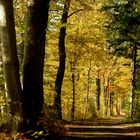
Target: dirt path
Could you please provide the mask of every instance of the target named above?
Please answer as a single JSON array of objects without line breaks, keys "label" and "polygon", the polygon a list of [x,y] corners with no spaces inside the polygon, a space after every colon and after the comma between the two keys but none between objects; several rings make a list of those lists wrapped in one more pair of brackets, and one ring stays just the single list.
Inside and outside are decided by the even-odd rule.
[{"label": "dirt path", "polygon": [[98,126],[103,125],[115,125],[122,124],[124,121],[124,117],[122,116],[115,116],[117,117],[113,117],[105,118],[95,119],[91,121],[92,120],[88,121],[89,120],[85,121],[79,121],[81,120],[77,121],[73,121],[69,124],[81,125],[83,124],[84,125],[100,125]]},{"label": "dirt path", "polygon": [[98,119],[91,121],[76,121],[69,124],[66,124],[65,127],[66,127],[68,131],[66,133],[63,138],[63,140],[82,140],[86,139],[91,140],[112,140],[121,139],[126,140],[124,139],[133,140],[140,140],[140,127],[134,127],[136,126],[131,127],[126,124],[123,124],[122,122],[123,118],[117,117],[111,117],[113,118]]}]

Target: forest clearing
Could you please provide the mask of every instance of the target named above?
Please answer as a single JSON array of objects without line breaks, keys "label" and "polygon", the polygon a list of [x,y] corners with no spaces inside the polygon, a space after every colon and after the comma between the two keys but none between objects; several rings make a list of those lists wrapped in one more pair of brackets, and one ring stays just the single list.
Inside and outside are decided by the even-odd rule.
[{"label": "forest clearing", "polygon": [[57,140],[61,139],[65,140],[92,139],[140,139],[140,17],[140,4],[139,0],[55,0],[0,0],[0,92],[0,139],[18,140],[19,139],[40,139]]}]

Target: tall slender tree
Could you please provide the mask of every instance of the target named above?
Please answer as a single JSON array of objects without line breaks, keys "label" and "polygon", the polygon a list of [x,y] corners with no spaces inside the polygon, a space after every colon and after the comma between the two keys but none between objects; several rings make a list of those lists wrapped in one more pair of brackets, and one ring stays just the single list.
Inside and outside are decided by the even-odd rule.
[{"label": "tall slender tree", "polygon": [[62,13],[61,24],[62,24],[60,30],[59,37],[59,41],[58,45],[59,49],[59,67],[57,73],[57,75],[55,83],[55,93],[54,104],[58,118],[59,119],[61,120],[62,118],[61,102],[61,92],[62,86],[65,70],[65,65],[66,57],[65,46],[66,30],[66,26],[68,17],[68,13],[70,5],[70,0],[65,0],[64,4],[63,15]]},{"label": "tall slender tree", "polygon": [[[86,118],[88,110],[89,94],[90,92],[91,78],[91,69],[92,71],[91,65],[91,61],[90,59],[89,69],[88,67],[87,76],[87,94],[86,98],[85,111],[85,115],[84,113],[85,117]],[[99,110],[99,109],[98,108],[98,110]]]},{"label": "tall slender tree", "polygon": [[100,109],[100,99],[101,89],[100,76],[98,72],[98,77],[96,79],[96,101],[97,111],[101,110]]},{"label": "tall slender tree", "polygon": [[[71,77],[72,87],[72,102],[71,115],[71,119],[74,119],[75,115],[75,109],[76,109],[75,105],[75,101],[76,97],[75,99],[76,95],[75,85],[76,81],[75,71],[76,67],[75,69],[76,66],[75,61],[72,61],[71,59],[70,64]],[[75,53],[74,55],[74,59],[75,59]]]}]

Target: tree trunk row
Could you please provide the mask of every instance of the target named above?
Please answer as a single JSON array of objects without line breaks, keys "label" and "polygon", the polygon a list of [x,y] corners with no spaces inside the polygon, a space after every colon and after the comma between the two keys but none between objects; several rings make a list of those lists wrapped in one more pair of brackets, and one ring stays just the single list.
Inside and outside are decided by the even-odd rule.
[{"label": "tree trunk row", "polygon": [[[0,9],[2,13],[0,21],[1,31],[1,37],[2,55],[4,74],[7,92],[7,102],[9,110],[8,112],[9,116],[8,122],[11,128],[8,129],[13,130],[13,127],[18,130],[19,128],[24,131],[26,130],[33,129],[33,130],[37,128],[37,122],[42,113],[44,100],[43,95],[43,69],[44,65],[45,45],[46,31],[48,19],[49,0],[29,0],[27,5],[26,22],[25,40],[24,47],[24,51],[23,74],[22,73],[23,80],[23,90],[22,90],[20,82],[19,67],[19,63],[17,55],[16,44],[16,38],[14,18],[13,7],[13,0],[0,0]],[[19,124],[17,119],[19,119]]]}]

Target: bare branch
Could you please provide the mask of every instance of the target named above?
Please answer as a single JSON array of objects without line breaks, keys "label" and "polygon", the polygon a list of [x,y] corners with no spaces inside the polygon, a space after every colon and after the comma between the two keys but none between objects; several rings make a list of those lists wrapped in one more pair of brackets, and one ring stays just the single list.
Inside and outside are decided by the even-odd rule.
[{"label": "bare branch", "polygon": [[86,9],[79,9],[71,13],[68,17],[68,18],[72,16],[74,14],[81,11],[84,11]]}]

